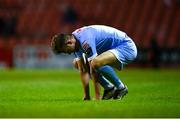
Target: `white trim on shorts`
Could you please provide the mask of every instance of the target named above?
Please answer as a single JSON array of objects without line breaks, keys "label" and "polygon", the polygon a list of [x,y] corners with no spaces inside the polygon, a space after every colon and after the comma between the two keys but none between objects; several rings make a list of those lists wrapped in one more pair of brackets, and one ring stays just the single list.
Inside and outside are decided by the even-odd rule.
[{"label": "white trim on shorts", "polygon": [[114,54],[116,58],[119,62],[120,66],[120,69],[117,70],[122,70],[123,68],[123,62],[118,58],[117,51],[114,49],[110,49],[112,50],[107,50]]}]

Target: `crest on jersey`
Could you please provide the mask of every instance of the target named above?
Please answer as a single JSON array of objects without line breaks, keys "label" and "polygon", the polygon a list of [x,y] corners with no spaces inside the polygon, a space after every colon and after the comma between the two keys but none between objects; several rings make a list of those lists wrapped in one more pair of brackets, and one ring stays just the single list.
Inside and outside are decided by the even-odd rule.
[{"label": "crest on jersey", "polygon": [[87,41],[85,40],[82,44],[82,46],[86,53],[88,55],[92,54],[92,50]]},{"label": "crest on jersey", "polygon": [[82,46],[85,51],[90,47],[87,41],[85,40],[82,44]]}]

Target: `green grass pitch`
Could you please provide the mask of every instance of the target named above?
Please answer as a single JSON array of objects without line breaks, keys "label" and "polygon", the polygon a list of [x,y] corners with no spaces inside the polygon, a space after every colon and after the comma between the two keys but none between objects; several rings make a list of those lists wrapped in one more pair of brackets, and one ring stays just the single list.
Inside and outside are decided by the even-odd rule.
[{"label": "green grass pitch", "polygon": [[[129,93],[125,96],[123,100],[89,101],[82,101],[83,93],[82,86],[79,77],[78,72],[74,70],[7,70],[0,70],[0,117],[44,117],[42,118],[49,117],[100,117],[102,118],[107,117],[150,117],[180,117],[180,70],[172,70],[162,69],[158,70],[146,69],[126,69],[121,72],[117,72],[122,81],[127,85],[129,89]],[[91,97],[93,97],[93,92],[92,80],[91,83]]]}]

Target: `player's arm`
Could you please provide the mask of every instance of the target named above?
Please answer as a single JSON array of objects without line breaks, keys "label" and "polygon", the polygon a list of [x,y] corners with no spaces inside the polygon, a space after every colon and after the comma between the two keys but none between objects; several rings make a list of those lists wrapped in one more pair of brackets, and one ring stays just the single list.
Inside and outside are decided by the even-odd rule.
[{"label": "player's arm", "polygon": [[96,99],[100,99],[100,86],[98,82],[98,77],[97,77],[95,72],[92,71],[90,65],[89,65],[90,63],[88,62],[92,61],[90,60],[97,56],[95,41],[95,39],[91,33],[87,32],[88,33],[85,32],[82,34],[86,34],[81,37],[81,38],[86,40],[82,41],[82,47],[84,51],[83,55],[82,53],[81,56],[82,57],[84,61],[83,62],[84,64],[83,65],[85,66],[84,69],[85,70],[87,75],[87,71],[90,77],[90,78],[94,79],[91,81],[93,81],[95,92],[95,97]]},{"label": "player's arm", "polygon": [[[90,74],[89,74],[90,72],[89,61],[88,63],[87,58],[85,62],[84,60],[86,59],[83,59],[85,58],[81,59],[81,61],[79,61],[76,59],[74,59],[73,63],[75,68],[79,70],[80,71],[80,75],[83,86],[84,92],[84,98],[86,99],[90,99],[89,88],[89,77],[90,79],[89,75],[93,75],[92,76],[95,93],[95,99],[97,100],[101,99],[100,92],[100,86],[98,80],[98,78],[95,72],[93,72]],[[79,67],[78,65],[79,63]]]},{"label": "player's arm", "polygon": [[86,72],[88,72],[89,75],[93,82],[95,94],[95,100],[97,100],[101,99],[100,90],[100,85],[98,79],[97,73],[94,71],[93,70],[89,64],[91,64],[91,59],[89,62],[88,59],[86,56],[87,55],[83,53],[82,58],[83,56],[83,66]]},{"label": "player's arm", "polygon": [[89,43],[89,48],[86,50],[87,58],[88,56],[87,60],[89,63],[90,70],[89,68],[89,70],[91,75],[92,75],[94,87],[95,93],[95,98],[97,99],[101,99],[100,90],[100,84],[98,80],[99,80],[97,74],[97,72],[93,71],[92,67],[90,65],[92,60],[98,55],[96,49],[95,40],[94,42],[95,38],[94,39],[92,35],[91,37],[91,41],[90,39],[88,43]]},{"label": "player's arm", "polygon": [[85,69],[83,65],[83,59],[82,58],[78,59],[76,59],[78,58],[74,59],[73,63],[76,69],[77,68],[79,70],[81,81],[83,86],[84,94],[84,98],[82,99],[86,100],[90,100],[90,95],[89,91],[90,93],[89,88],[89,75],[87,71]]},{"label": "player's arm", "polygon": [[98,79],[97,73],[94,71],[92,69],[89,64],[90,64],[91,61],[88,61],[88,59],[85,53],[84,52],[82,56],[83,58],[83,66],[86,72],[88,72],[89,75],[93,82],[95,94],[95,99],[97,100],[101,99],[100,90],[100,85]]},{"label": "player's arm", "polygon": [[91,73],[92,77],[93,81],[92,79],[93,82],[95,94],[95,98],[96,100],[100,100],[101,98],[100,89],[100,85],[98,80],[98,76],[97,76],[96,72],[92,71]]}]

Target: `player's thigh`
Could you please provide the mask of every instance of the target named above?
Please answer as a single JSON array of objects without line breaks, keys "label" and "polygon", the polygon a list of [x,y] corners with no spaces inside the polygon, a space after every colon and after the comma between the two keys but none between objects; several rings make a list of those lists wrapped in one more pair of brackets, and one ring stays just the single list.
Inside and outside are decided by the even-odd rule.
[{"label": "player's thigh", "polygon": [[93,59],[91,64],[96,68],[106,65],[111,65],[112,66],[118,62],[117,58],[115,56],[112,52],[108,51],[105,52],[99,55]]}]

